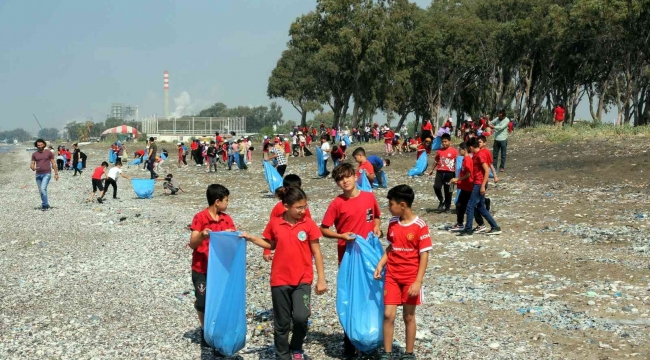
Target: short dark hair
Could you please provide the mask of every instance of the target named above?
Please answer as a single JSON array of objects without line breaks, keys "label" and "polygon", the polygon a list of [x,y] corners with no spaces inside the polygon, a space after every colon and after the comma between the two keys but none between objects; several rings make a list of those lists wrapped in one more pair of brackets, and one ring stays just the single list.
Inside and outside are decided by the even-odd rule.
[{"label": "short dark hair", "polygon": [[498,112],[498,114],[503,114],[504,116],[506,112],[505,109],[500,109]]},{"label": "short dark hair", "polygon": [[478,140],[480,140],[484,142],[485,143],[487,143],[487,139],[486,136],[482,135],[480,135],[479,137],[478,135]]},{"label": "short dark hair", "polygon": [[443,133],[445,134],[442,134],[441,139],[442,140],[451,140],[451,135],[447,133]]},{"label": "short dark hair", "polygon": [[298,175],[294,174],[289,174],[284,177],[283,182],[283,187],[296,187],[300,188],[302,187],[302,183],[301,179]]},{"label": "short dark hair", "polygon": [[390,166],[391,161],[389,160],[391,159],[384,159],[384,160],[386,167]]},{"label": "short dark hair", "polygon": [[466,142],[461,142],[463,143],[460,143],[458,147],[459,147],[460,150],[467,150],[468,148],[468,146]]},{"label": "short dark hair", "polygon": [[387,198],[389,201],[392,200],[397,203],[404,202],[410,208],[412,205],[415,197],[415,193],[411,187],[405,184],[396,186],[389,190],[387,194]]},{"label": "short dark hair", "polygon": [[115,164],[115,166],[121,166],[122,164],[122,162],[121,161],[117,161]]},{"label": "short dark hair", "polygon": [[349,176],[353,176],[355,174],[355,170],[353,165],[349,163],[345,162],[344,162],[335,167],[332,172],[332,177],[335,181],[339,181],[344,178]]},{"label": "short dark hair", "polygon": [[277,190],[277,194],[283,204],[290,206],[301,200],[307,200],[307,196],[303,190],[297,187],[289,186],[291,187],[283,187]]},{"label": "short dark hair", "polygon": [[206,191],[206,195],[209,207],[212,205],[218,200],[223,202],[224,198],[229,196],[229,190],[225,186],[218,184],[212,184],[208,186]]},{"label": "short dark hair", "polygon": [[478,139],[476,138],[469,138],[467,142],[467,146],[470,147],[478,148],[479,147],[478,143]]},{"label": "short dark hair", "polygon": [[45,146],[46,144],[45,140],[38,138],[40,139],[37,139],[34,143],[34,147],[37,147],[38,142],[39,143],[43,143]]},{"label": "short dark hair", "polygon": [[149,140],[150,141],[155,141],[154,137],[150,137]]},{"label": "short dark hair", "polygon": [[365,150],[361,147],[359,147],[355,149],[352,155],[355,157],[358,155],[366,156]]},{"label": "short dark hair", "polygon": [[330,141],[330,136],[328,134],[324,134],[320,137],[322,141],[323,139],[327,141]]},{"label": "short dark hair", "polygon": [[210,141],[210,144],[213,145],[215,144],[215,141]]},{"label": "short dark hair", "polygon": [[108,162],[104,161],[101,163],[101,166],[108,167],[109,166]]}]

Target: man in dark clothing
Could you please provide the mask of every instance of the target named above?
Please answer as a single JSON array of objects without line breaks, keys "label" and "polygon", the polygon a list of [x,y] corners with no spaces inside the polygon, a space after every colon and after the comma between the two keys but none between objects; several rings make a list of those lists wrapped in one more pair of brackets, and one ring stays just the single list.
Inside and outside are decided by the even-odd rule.
[{"label": "man in dark clothing", "polygon": [[[82,174],[82,170],[78,167],[80,161],[82,161],[81,156],[81,152],[79,148],[77,143],[74,143],[73,146],[72,163],[74,171],[73,177],[74,176],[76,176],[78,172],[80,176]],[[82,169],[83,167],[83,162],[82,164]]]},{"label": "man in dark clothing", "polygon": [[154,166],[156,158],[157,150],[157,146],[153,137],[150,137],[149,142],[150,142],[148,159],[147,160],[147,168],[150,172],[151,176],[151,179],[155,179],[159,176],[154,172]]}]

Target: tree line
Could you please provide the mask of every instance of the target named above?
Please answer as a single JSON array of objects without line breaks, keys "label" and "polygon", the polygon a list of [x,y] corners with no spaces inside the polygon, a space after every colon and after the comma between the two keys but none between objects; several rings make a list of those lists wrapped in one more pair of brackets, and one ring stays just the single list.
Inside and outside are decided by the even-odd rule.
[{"label": "tree line", "polygon": [[417,122],[426,117],[439,122],[453,112],[458,114],[458,123],[466,116],[495,113],[497,109],[506,109],[509,116],[522,127],[552,121],[552,108],[560,102],[566,109],[566,121],[572,125],[578,103],[587,101],[593,123],[601,123],[605,112],[616,112],[619,124],[646,125],[650,120],[650,0],[436,0],[425,10],[406,0],[317,0],[316,9],[296,19],[289,28],[290,39],[268,81],[267,95],[271,98],[285,98],[301,115],[301,125],[306,124],[306,115],[328,105],[334,116],[334,126],[345,125],[357,127],[370,121],[379,110],[386,113],[389,121],[396,117],[399,128],[410,114],[414,114]]}]

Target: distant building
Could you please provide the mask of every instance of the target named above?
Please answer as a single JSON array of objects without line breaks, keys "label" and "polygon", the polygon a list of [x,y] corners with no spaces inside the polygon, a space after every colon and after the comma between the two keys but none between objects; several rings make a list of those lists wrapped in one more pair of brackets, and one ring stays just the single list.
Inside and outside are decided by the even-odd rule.
[{"label": "distant building", "polygon": [[138,108],[139,107],[120,103],[113,103],[111,106],[111,111],[109,117],[118,119],[126,121],[135,121],[139,120],[138,113]]}]

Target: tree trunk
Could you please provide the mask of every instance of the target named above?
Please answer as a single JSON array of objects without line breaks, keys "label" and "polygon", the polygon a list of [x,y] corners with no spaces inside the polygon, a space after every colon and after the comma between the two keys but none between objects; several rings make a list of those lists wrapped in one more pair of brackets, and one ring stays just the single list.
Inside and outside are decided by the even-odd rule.
[{"label": "tree trunk", "polygon": [[358,127],[359,109],[359,105],[357,101],[355,101],[354,104],[352,118],[352,128],[356,128]]},{"label": "tree trunk", "polygon": [[615,77],[615,93],[616,97],[617,115],[616,121],[615,125],[619,126],[622,125],[622,120],[623,106],[621,102],[620,86],[619,83],[618,77]]},{"label": "tree trunk", "polygon": [[419,130],[420,116],[417,112],[415,118],[413,133],[415,138],[416,137],[419,136],[417,135],[420,131]]},{"label": "tree trunk", "polygon": [[301,112],[301,128],[305,127],[307,123],[306,116],[307,118],[307,111],[303,109]]}]

